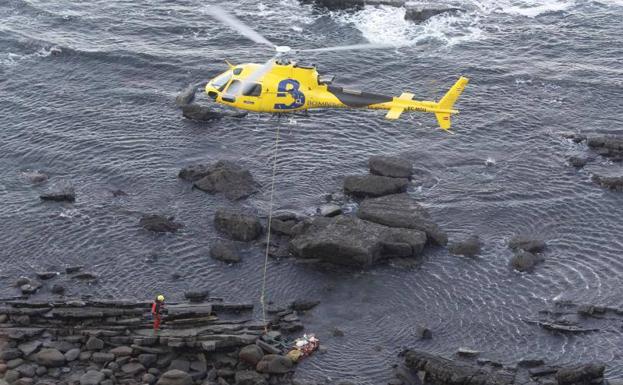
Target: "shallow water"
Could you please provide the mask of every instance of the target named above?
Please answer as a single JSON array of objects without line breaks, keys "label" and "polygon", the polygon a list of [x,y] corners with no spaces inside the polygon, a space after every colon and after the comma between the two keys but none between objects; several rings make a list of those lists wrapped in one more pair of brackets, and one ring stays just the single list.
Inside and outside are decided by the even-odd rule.
[{"label": "shallow water", "polygon": [[[6,0],[0,3],[0,192],[0,260],[0,297],[17,294],[11,283],[20,275],[82,263],[101,277],[97,285],[71,284],[71,294],[111,295],[117,297],[149,297],[158,291],[177,301],[185,288],[206,287],[226,299],[258,302],[263,260],[262,249],[249,247],[243,264],[229,267],[208,257],[209,245],[217,238],[212,225],[213,211],[222,206],[245,207],[267,213],[272,152],[276,124],[282,129],[275,197],[277,207],[312,213],[327,192],[339,191],[343,175],[365,172],[369,155],[399,154],[411,159],[426,177],[425,186],[410,189],[454,240],[478,233],[485,244],[481,257],[473,260],[449,255],[446,249],[429,249],[421,269],[382,266],[361,272],[331,271],[270,260],[268,275],[269,298],[279,304],[300,297],[322,298],[322,304],[303,318],[308,330],[317,333],[330,350],[301,364],[296,376],[309,379],[349,379],[366,385],[384,382],[403,345],[451,355],[460,345],[480,349],[485,356],[508,362],[535,355],[559,363],[597,359],[608,361],[610,377],[623,377],[621,332],[613,329],[580,336],[556,337],[526,322],[557,299],[622,307],[623,195],[603,190],[590,182],[591,170],[620,167],[599,159],[580,172],[566,165],[568,155],[587,153],[586,147],[560,138],[560,131],[622,132],[620,97],[623,87],[622,1],[522,0],[455,2],[468,11],[458,16],[437,16],[419,27],[402,21],[403,9],[369,7],[355,12],[329,12],[293,1],[229,1],[226,6],[273,41],[295,47],[314,47],[371,42],[397,45],[389,51],[322,53],[303,58],[318,65],[320,72],[336,74],[341,84],[394,94],[412,90],[421,99],[439,98],[461,73],[472,79],[458,106],[462,113],[454,121],[455,136],[438,131],[433,117],[414,113],[392,123],[374,111],[322,111],[278,121],[262,115],[201,125],[183,119],[173,103],[176,93],[187,85],[225,70],[225,62],[264,62],[271,54],[210,20],[204,13],[209,2],[196,0],[165,2]],[[249,200],[235,204],[193,189],[175,176],[183,165],[231,158],[249,167],[265,188]],[[532,275],[517,274],[508,270],[507,239],[518,233],[537,234],[549,241],[544,263]],[[153,235],[136,226],[141,213],[173,214],[186,228],[176,235]],[[75,204],[42,203],[37,196],[51,185],[70,180],[79,195]],[[23,173],[38,169],[50,175],[47,184],[32,186]],[[431,341],[416,342],[415,327],[426,323],[435,333]],[[111,191],[122,188],[129,196],[113,198]],[[343,338],[331,336],[334,326],[346,332]]]}]

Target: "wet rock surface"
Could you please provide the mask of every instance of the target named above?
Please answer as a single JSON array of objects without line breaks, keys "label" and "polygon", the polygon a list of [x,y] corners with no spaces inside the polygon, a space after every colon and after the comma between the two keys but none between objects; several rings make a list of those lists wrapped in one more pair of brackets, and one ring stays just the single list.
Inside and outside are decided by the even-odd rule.
[{"label": "wet rock surface", "polygon": [[366,221],[354,217],[338,216],[333,218],[315,217],[308,219],[301,223],[299,233],[290,243],[290,249],[296,257],[306,259],[315,259],[340,265],[355,266],[369,266],[375,263],[389,258],[400,257],[418,257],[423,249],[426,242],[426,234],[420,230],[401,228],[393,228]]},{"label": "wet rock surface", "polygon": [[368,162],[369,169],[371,174],[396,178],[411,178],[414,172],[412,164],[409,160],[397,157],[387,156],[371,156]]},{"label": "wet rock surface", "polygon": [[402,0],[301,0],[302,3],[310,3],[330,9],[339,9],[360,8],[366,5],[384,5],[400,7],[405,5],[406,1]]},{"label": "wet rock surface", "polygon": [[253,215],[229,209],[219,209],[215,214],[214,223],[217,230],[234,240],[248,242],[256,239],[263,233],[263,228],[259,220],[259,218]]},{"label": "wet rock surface", "polygon": [[510,262],[510,266],[514,269],[520,272],[530,272],[534,270],[535,266],[539,263],[543,261],[542,257],[536,254],[531,253],[526,251],[522,251],[511,258]]},{"label": "wet rock surface", "polygon": [[453,254],[458,255],[462,255],[468,257],[475,257],[480,253],[482,244],[480,239],[477,235],[473,235],[465,239],[454,243],[449,246],[449,251]]},{"label": "wet rock surface", "polygon": [[396,178],[374,175],[368,175],[356,176],[347,176],[344,180],[344,192],[349,195],[360,198],[371,197],[377,197],[385,195],[401,193],[406,191],[409,184],[408,178]]},{"label": "wet rock surface", "polygon": [[44,193],[40,195],[40,199],[44,201],[69,202],[75,202],[76,198],[76,193],[74,188],[72,184],[68,182],[58,183],[50,188]]},{"label": "wet rock surface", "polygon": [[174,233],[183,228],[182,224],[175,222],[173,217],[167,217],[162,215],[154,214],[150,214],[148,215],[144,215],[140,220],[138,224],[147,230],[160,233]]},{"label": "wet rock surface", "polygon": [[504,366],[491,360],[483,359],[476,360],[473,355],[465,355],[461,358],[452,359],[419,350],[408,350],[402,353],[404,357],[404,365],[396,371],[399,383],[406,384],[402,379],[417,378],[430,385],[512,385],[516,384],[551,385],[579,385],[600,384],[604,383],[604,374],[605,366],[601,363],[591,363],[572,365],[563,367],[548,365],[541,359],[532,359],[522,360],[514,365]]},{"label": "wet rock surface", "polygon": [[236,163],[222,160],[210,165],[197,165],[189,166],[181,170],[178,175],[182,179],[194,182],[194,187],[198,189],[212,194],[221,193],[231,200],[237,200],[245,198],[253,194],[258,191],[258,185],[249,171]]},{"label": "wet rock surface", "polygon": [[219,240],[212,245],[210,249],[210,256],[215,259],[227,263],[239,263],[242,259],[235,246],[233,243]]},{"label": "wet rock surface", "polygon": [[615,161],[623,161],[623,136],[619,135],[608,135],[604,136],[594,136],[588,137],[587,142],[588,147],[596,153],[605,157],[607,157]]},{"label": "wet rock surface", "polygon": [[[282,333],[299,332],[303,327],[294,310],[284,310],[272,317],[269,325],[251,320],[252,305],[209,300],[200,304],[180,303],[166,303],[162,328],[156,334],[151,327],[150,302],[119,300],[93,300],[87,301],[78,300],[56,301],[12,301],[0,302],[0,315],[4,318],[0,324],[0,383],[19,384],[35,383],[46,384],[68,383],[75,384],[136,384],[145,382],[151,384],[224,384],[237,378],[250,384],[269,383],[290,384],[294,368],[292,361],[284,355],[291,343]],[[16,321],[27,315],[31,321],[25,326]],[[262,336],[266,327],[270,331],[266,336]]]},{"label": "wet rock surface", "polygon": [[614,191],[623,192],[623,175],[619,176],[620,175],[606,175],[592,174],[592,181],[599,185],[603,187]]},{"label": "wet rock surface", "polygon": [[447,7],[407,7],[404,18],[407,20],[412,21],[416,23],[421,23],[435,16],[442,14],[453,14],[463,11],[459,8]]},{"label": "wet rock surface", "polygon": [[447,244],[447,235],[431,219],[428,211],[407,194],[394,194],[383,197],[366,199],[362,202],[356,216],[362,219],[391,227],[413,229],[419,230],[425,232],[428,240],[436,244],[443,245]]}]

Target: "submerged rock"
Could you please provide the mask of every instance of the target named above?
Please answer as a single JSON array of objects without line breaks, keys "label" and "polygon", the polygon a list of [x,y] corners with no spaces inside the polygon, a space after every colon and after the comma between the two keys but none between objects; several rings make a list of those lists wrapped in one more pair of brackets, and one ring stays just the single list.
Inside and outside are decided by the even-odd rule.
[{"label": "submerged rock", "polygon": [[212,172],[212,166],[200,164],[197,165],[191,165],[183,168],[179,171],[178,176],[179,178],[187,181],[194,182],[208,175]]},{"label": "submerged rock", "polygon": [[138,224],[147,230],[161,233],[168,232],[173,233],[182,228],[183,225],[174,221],[174,217],[166,217],[161,215],[154,214],[144,215],[140,220]]},{"label": "submerged rock", "polygon": [[622,192],[623,190],[623,176],[606,176],[595,174],[592,177],[592,181],[598,184],[603,187],[607,188],[611,190]]},{"label": "submerged rock", "polygon": [[175,102],[177,107],[182,107],[190,105],[194,100],[198,85],[196,84],[190,84],[176,96]]},{"label": "submerged rock", "polygon": [[237,251],[235,247],[232,243],[219,240],[214,243],[210,249],[210,256],[214,259],[222,261],[226,263],[239,263],[242,259]]},{"label": "submerged rock", "polygon": [[581,168],[585,166],[588,162],[588,158],[584,157],[576,156],[572,156],[568,158],[568,161],[570,165],[576,168]]},{"label": "submerged rock", "polygon": [[404,178],[396,178],[374,175],[364,175],[360,176],[347,176],[344,180],[344,193],[357,197],[377,197],[392,194],[401,193],[406,191],[409,183],[408,179]]},{"label": "submerged rock", "polygon": [[183,172],[186,178],[195,177],[204,174],[200,179],[195,180],[194,187],[212,194],[217,193],[223,193],[229,200],[237,200],[248,197],[258,191],[258,185],[253,178],[250,171],[230,161],[220,161],[203,170],[200,168],[206,166],[195,166],[195,171],[180,171],[180,178]]},{"label": "submerged rock", "polygon": [[531,253],[526,251],[524,251],[512,257],[510,263],[511,267],[516,270],[522,272],[528,272],[533,270],[535,266],[543,260],[542,258],[537,255]]},{"label": "submerged rock", "polygon": [[368,163],[370,172],[373,174],[383,176],[398,178],[411,178],[414,171],[410,161],[399,157],[381,156],[371,156]]},{"label": "submerged rock", "polygon": [[546,247],[546,244],[544,240],[537,238],[524,235],[517,235],[509,240],[509,247],[514,250],[521,250],[526,251],[532,253],[536,253],[544,251]]},{"label": "submerged rock", "polygon": [[22,173],[22,175],[25,179],[31,183],[36,184],[40,184],[45,183],[48,179],[48,175],[42,172],[38,171],[27,171]]},{"label": "submerged rock", "polygon": [[425,232],[428,240],[439,245],[446,245],[448,240],[447,235],[431,220],[428,211],[407,194],[393,194],[382,197],[366,199],[362,202],[356,216],[362,219],[391,227],[413,229],[419,230]]},{"label": "submerged rock", "polygon": [[263,230],[262,226],[259,220],[256,216],[243,213],[227,209],[218,209],[215,215],[214,223],[217,230],[227,235],[231,238],[235,240],[248,242],[257,239],[262,234]]},{"label": "submerged rock", "polygon": [[312,217],[301,224],[301,233],[290,242],[290,249],[296,257],[307,259],[318,259],[323,261],[341,265],[360,266],[368,266],[385,259],[396,257],[415,257],[420,254],[426,242],[426,234],[419,230],[400,228],[393,228],[351,217],[340,216],[332,218]]},{"label": "submerged rock", "polygon": [[409,20],[417,23],[421,23],[437,15],[441,14],[456,13],[462,11],[462,10],[458,8],[444,7],[436,7],[432,8],[426,7],[407,7],[404,18],[405,20]]},{"label": "submerged rock", "polygon": [[476,235],[472,235],[466,239],[455,243],[449,246],[449,250],[452,254],[459,255],[463,255],[467,257],[475,257],[480,253],[481,249],[481,243],[480,238]]},{"label": "submerged rock", "polygon": [[588,147],[598,154],[606,157],[610,158],[615,161],[623,161],[623,136],[607,135],[605,136],[601,136],[589,137],[587,141]]},{"label": "submerged rock", "polygon": [[407,0],[301,0],[301,2],[310,3],[330,9],[341,9],[358,8],[362,7],[366,5],[387,5],[391,6],[400,7],[404,6]]},{"label": "submerged rock", "polygon": [[589,364],[579,365],[558,370],[556,374],[556,379],[559,385],[593,384],[602,382],[605,369],[605,365],[598,363],[591,363]]},{"label": "submerged rock", "polygon": [[76,196],[75,190],[73,186],[68,183],[60,184],[55,186],[50,189],[45,193],[40,195],[40,199],[46,201],[58,201],[75,202]]}]

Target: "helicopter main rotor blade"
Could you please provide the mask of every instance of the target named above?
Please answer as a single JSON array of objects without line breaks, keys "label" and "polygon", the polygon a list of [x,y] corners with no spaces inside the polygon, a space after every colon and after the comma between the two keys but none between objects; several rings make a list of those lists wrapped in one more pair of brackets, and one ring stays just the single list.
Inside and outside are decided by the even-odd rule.
[{"label": "helicopter main rotor blade", "polygon": [[335,51],[356,50],[379,49],[395,48],[395,46],[384,44],[357,44],[353,45],[337,46],[332,47],[328,47],[309,49],[295,50],[298,52],[322,52]]},{"label": "helicopter main rotor blade", "polygon": [[263,36],[244,23],[236,17],[217,5],[212,5],[207,7],[207,13],[211,15],[212,17],[225,24],[242,35],[257,43],[264,44],[274,48],[277,46]]}]

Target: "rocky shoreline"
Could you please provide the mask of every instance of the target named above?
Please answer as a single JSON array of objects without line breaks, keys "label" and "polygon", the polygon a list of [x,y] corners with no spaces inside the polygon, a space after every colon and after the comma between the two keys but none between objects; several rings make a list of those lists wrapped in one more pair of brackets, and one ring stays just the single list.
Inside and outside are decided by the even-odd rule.
[{"label": "rocky shoreline", "polygon": [[[252,320],[252,304],[227,303],[213,298],[204,302],[167,304],[165,319],[162,329],[156,332],[151,327],[150,302],[67,299],[62,301],[40,301],[14,300],[0,303],[0,384],[78,384],[83,385],[142,384],[174,385],[209,384],[232,384],[249,385],[290,384],[294,368],[293,362],[284,355],[291,344],[288,334],[304,328],[297,316],[297,311],[311,310],[318,302],[297,301],[286,307],[270,309],[269,318],[266,324]],[[189,295],[194,300],[203,296]]]}]

